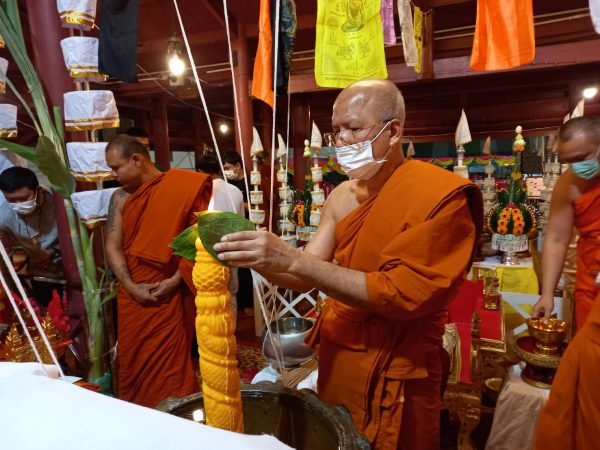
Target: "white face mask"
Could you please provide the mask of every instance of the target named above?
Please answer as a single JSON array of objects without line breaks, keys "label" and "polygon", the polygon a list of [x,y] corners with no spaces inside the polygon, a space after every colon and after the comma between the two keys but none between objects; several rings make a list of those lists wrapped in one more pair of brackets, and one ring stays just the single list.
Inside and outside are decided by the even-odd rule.
[{"label": "white face mask", "polygon": [[390,123],[389,121],[376,136],[371,140],[364,141],[357,143],[340,147],[336,147],[336,153],[337,159],[342,168],[350,178],[362,180],[367,180],[373,177],[379,170],[391,151],[391,146],[382,160],[375,160],[373,156],[372,143],[376,141]]},{"label": "white face mask", "polygon": [[230,170],[226,170],[224,171],[224,175],[227,180],[235,180],[235,179],[237,175],[235,170],[231,169]]},{"label": "white face mask", "polygon": [[25,215],[29,214],[33,212],[37,206],[36,202],[37,200],[37,191],[36,195],[33,199],[21,202],[17,202],[13,203],[9,202],[7,203],[10,208],[14,211],[19,214]]}]

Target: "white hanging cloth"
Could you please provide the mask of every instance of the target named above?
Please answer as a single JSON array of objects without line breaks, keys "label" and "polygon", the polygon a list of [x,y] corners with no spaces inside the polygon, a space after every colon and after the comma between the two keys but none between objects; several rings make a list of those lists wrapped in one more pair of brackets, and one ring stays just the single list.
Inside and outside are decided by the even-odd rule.
[{"label": "white hanging cloth", "polygon": [[253,129],[253,139],[250,153],[254,157],[261,157],[264,152],[264,148],[262,143],[260,137],[258,130],[254,126]]},{"label": "white hanging cloth", "polygon": [[17,136],[17,106],[9,104],[0,104],[0,138],[13,138]]},{"label": "white hanging cloth", "polygon": [[310,147],[313,151],[318,152],[321,150],[322,144],[322,135],[318,127],[314,121],[313,120],[312,125]]},{"label": "white hanging cloth", "polygon": [[71,142],[66,144],[70,168],[73,175],[77,181],[95,182],[113,179],[112,170],[108,167],[105,157],[106,142]]},{"label": "white hanging cloth", "polygon": [[401,35],[405,61],[408,66],[412,67],[416,65],[418,60],[418,52],[414,35],[413,17],[412,13],[410,0],[398,0],[397,6],[399,19],[401,30]]},{"label": "white hanging cloth", "polygon": [[8,60],[4,59],[5,58],[0,58],[0,94],[4,94],[6,91],[6,75],[8,67]]},{"label": "white hanging cloth", "polygon": [[407,158],[411,159],[412,158],[416,155],[415,148],[414,150],[414,145],[412,140],[410,140],[409,143],[407,150]]},{"label": "white hanging cloth", "polygon": [[463,145],[472,141],[468,123],[466,115],[463,108],[459,122],[456,129],[455,138],[456,147]]},{"label": "white hanging cloth", "polygon": [[79,30],[88,31],[92,29],[94,25],[96,14],[96,8],[97,0],[57,0],[57,7],[60,18],[63,27],[81,29]]},{"label": "white hanging cloth", "polygon": [[276,156],[281,159],[282,158],[287,159],[287,148],[285,144],[285,142],[281,134],[277,133],[278,141],[278,145],[277,152]]},{"label": "white hanging cloth", "polygon": [[482,153],[486,155],[491,155],[491,136],[488,136],[485,141],[483,147]]},{"label": "white hanging cloth", "polygon": [[572,119],[578,117],[582,117],[584,114],[584,99],[581,99],[577,104],[570,117]]},{"label": "white hanging cloth", "polygon": [[108,90],[93,90],[91,91],[75,91],[64,93],[64,101],[65,129],[68,131],[83,131],[88,130],[119,127],[119,116],[114,97],[113,92]]},{"label": "white hanging cloth", "polygon": [[108,217],[108,210],[112,194],[119,188],[106,189],[78,192],[71,195],[71,199],[74,207],[80,219],[89,228],[94,228],[102,224]]},{"label": "white hanging cloth", "polygon": [[596,33],[600,34],[600,0],[590,0],[589,3],[590,14],[594,28],[596,32]]},{"label": "white hanging cloth", "polygon": [[99,38],[80,36],[74,36],[61,40],[61,46],[66,67],[71,77],[77,82],[89,81],[94,82],[104,82],[109,76],[99,73],[98,64],[98,50]]}]

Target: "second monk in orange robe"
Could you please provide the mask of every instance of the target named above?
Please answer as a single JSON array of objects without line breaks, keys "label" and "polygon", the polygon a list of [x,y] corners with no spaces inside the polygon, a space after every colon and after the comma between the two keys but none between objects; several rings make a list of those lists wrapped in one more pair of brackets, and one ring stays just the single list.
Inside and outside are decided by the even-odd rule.
[{"label": "second monk in orange robe", "polygon": [[152,164],[144,147],[134,138],[120,135],[107,145],[107,162],[123,186],[113,196],[109,213],[107,244],[107,253],[110,264],[120,283],[118,295],[118,398],[152,408],[169,396],[183,397],[198,390],[191,354],[193,331],[190,314],[194,309],[193,295],[182,281],[178,269],[181,262],[179,257],[173,256],[169,245],[175,236],[196,221],[196,212],[207,209],[213,185],[208,176],[189,171],[174,169],[162,174]]},{"label": "second monk in orange robe", "polygon": [[374,449],[439,449],[439,415],[442,381],[442,339],[447,307],[467,273],[482,224],[482,203],[480,191],[475,185],[444,170],[421,162],[404,160],[401,145],[404,116],[404,102],[396,86],[386,80],[362,80],[341,91],[334,105],[332,123],[338,161],[352,179],[335,188],[326,201],[316,235],[303,251],[291,247],[272,234],[265,232],[245,232],[228,235],[215,248],[230,265],[252,267],[277,284],[300,290],[308,290],[315,287],[329,296],[310,339],[312,344],[320,343],[318,388],[321,399],[348,407],[358,429],[365,434]]},{"label": "second monk in orange robe", "polygon": [[572,166],[561,175],[552,193],[550,216],[543,245],[542,262],[543,275],[542,294],[533,311],[534,316],[549,317],[554,307],[553,293],[562,272],[567,249],[571,239],[573,225],[580,234],[577,246],[577,268],[575,290],[575,310],[576,328],[580,329],[584,324],[597,296],[600,292],[600,288],[595,283],[595,279],[600,269],[600,118],[583,116],[569,120],[561,127],[558,137],[558,149],[560,160]]}]

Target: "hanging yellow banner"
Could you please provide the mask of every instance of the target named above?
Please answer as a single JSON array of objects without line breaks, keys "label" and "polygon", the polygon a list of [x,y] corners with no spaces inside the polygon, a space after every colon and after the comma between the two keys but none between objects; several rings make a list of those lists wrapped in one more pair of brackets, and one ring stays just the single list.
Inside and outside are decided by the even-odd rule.
[{"label": "hanging yellow banner", "polygon": [[324,87],[344,88],[353,82],[366,78],[387,78],[387,72],[383,38],[382,24],[380,14],[380,0],[318,0],[315,53],[315,78],[318,85]]},{"label": "hanging yellow banner", "polygon": [[421,73],[422,69],[423,43],[423,15],[422,10],[418,7],[414,5],[414,34],[417,50],[417,61],[414,67],[415,73]]}]

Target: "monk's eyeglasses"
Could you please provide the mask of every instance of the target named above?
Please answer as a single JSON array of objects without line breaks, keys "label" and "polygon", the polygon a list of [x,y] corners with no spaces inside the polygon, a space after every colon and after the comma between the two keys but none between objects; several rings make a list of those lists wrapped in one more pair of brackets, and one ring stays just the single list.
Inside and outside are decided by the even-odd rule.
[{"label": "monk's eyeglasses", "polygon": [[324,133],[323,136],[326,146],[336,146],[337,143],[341,143],[345,145],[350,145],[356,143],[357,140],[356,135],[363,131],[370,130],[376,126],[382,124],[386,124],[394,118],[386,120],[380,121],[370,126],[362,128],[350,128],[338,131],[339,132],[332,132]]}]

